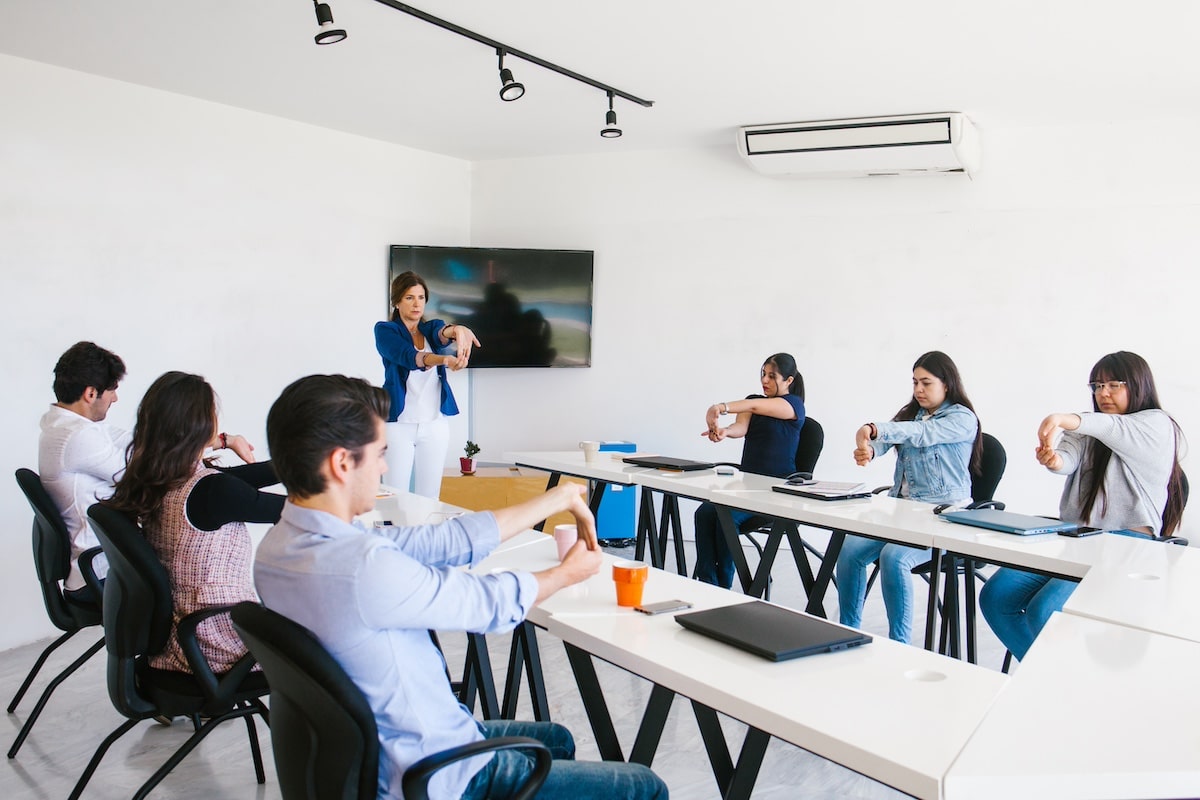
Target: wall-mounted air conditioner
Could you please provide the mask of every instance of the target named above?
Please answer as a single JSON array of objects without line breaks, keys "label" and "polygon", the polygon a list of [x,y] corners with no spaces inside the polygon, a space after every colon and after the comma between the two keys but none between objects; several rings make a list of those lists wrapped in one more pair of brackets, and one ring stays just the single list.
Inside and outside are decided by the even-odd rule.
[{"label": "wall-mounted air conditioner", "polygon": [[979,168],[978,133],[970,121],[963,113],[933,113],[927,114],[759,125],[739,128],[737,141],[739,152],[755,170],[767,175],[805,177],[831,177],[959,173],[969,176]]}]

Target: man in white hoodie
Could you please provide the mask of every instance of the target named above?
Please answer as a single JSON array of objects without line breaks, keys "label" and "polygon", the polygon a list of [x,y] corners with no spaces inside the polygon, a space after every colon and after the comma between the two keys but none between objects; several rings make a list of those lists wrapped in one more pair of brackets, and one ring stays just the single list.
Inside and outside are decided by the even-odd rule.
[{"label": "man in white hoodie", "polygon": [[[93,503],[111,496],[115,480],[123,473],[130,433],[104,423],[109,409],[117,399],[117,389],[126,372],[122,358],[86,340],[75,344],[62,355],[55,366],[53,389],[57,400],[41,418],[39,445],[39,473],[43,484],[61,513],[71,537],[71,570],[64,587],[69,596],[82,601],[100,602],[85,583],[76,561],[82,552],[99,544],[88,523],[87,510]],[[101,555],[92,563],[101,580],[107,573],[107,563]]]}]

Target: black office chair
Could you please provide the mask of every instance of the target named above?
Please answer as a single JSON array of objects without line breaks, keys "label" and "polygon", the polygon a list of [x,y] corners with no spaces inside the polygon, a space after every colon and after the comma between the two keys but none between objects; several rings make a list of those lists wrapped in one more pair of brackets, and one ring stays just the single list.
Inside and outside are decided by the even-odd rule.
[{"label": "black office chair", "polygon": [[[34,512],[32,535],[34,564],[47,613],[51,621],[63,634],[43,650],[7,708],[8,713],[13,713],[50,654],[81,630],[102,624],[100,604],[74,600],[63,592],[62,583],[68,576],[70,569],[71,544],[68,529],[59,511],[35,472],[22,468],[15,471],[16,479]],[[104,646],[102,637],[48,683],[31,713],[22,726],[7,756],[14,758],[39,717],[54,690]],[[100,597],[101,585],[94,572],[92,561],[102,550],[98,546],[80,554],[79,565],[86,582],[96,596]]]},{"label": "black office chair", "polygon": [[[234,627],[262,666],[271,684],[272,742],[277,773],[284,800],[373,800],[377,795],[379,744],[374,714],[358,687],[307,628],[257,603],[240,603],[231,611]],[[532,753],[536,760],[534,771],[513,800],[527,800],[537,793],[550,770],[551,753],[540,741],[522,737],[501,737],[452,748],[430,756],[411,766],[402,777],[402,789],[405,800],[426,800],[429,780],[443,767],[466,758],[497,750],[518,749]]]},{"label": "black office chair", "polygon": [[[813,475],[823,447],[824,441],[824,433],[822,425],[811,417],[807,417],[802,427],[794,459],[795,472]],[[773,517],[754,515],[739,525],[739,534],[747,537],[757,551],[761,562],[764,553],[762,544],[752,534],[769,532],[774,521]],[[820,561],[824,557],[823,553],[801,537],[802,548],[812,554]],[[771,580],[769,578],[763,597],[769,600]]]},{"label": "black office chair", "polygon": [[269,722],[268,710],[259,698],[269,692],[264,674],[250,671],[256,662],[249,653],[224,674],[215,675],[202,654],[196,636],[196,626],[206,618],[228,612],[230,606],[211,606],[182,618],[177,627],[177,637],[193,674],[151,668],[148,658],[164,650],[171,632],[173,604],[168,574],[138,525],[123,513],[99,503],[88,510],[92,526],[109,561],[103,605],[103,616],[108,656],[107,680],[110,698],[117,711],[127,719],[103,740],[72,792],[69,800],[77,800],[111,744],[140,722],[155,717],[190,716],[194,727],[192,735],[134,795],[135,800],[143,798],[220,723],[240,717],[246,722],[257,783],[266,783],[253,715],[258,714]]},{"label": "black office chair", "polygon": [[[976,663],[976,582],[985,583],[987,579],[980,571],[985,562],[953,556],[944,556],[941,560],[941,571],[946,588],[936,604],[941,620],[937,651],[958,658],[961,652],[959,640],[960,620],[965,619],[967,660]],[[1005,504],[993,498],[1007,466],[1006,450],[992,434],[983,433],[981,465],[980,475],[972,474],[971,496],[973,502],[966,507],[971,509],[990,508],[1004,510]],[[912,574],[920,576],[929,584],[934,562],[930,560],[913,567]],[[868,595],[879,573],[879,564],[876,560],[866,588]],[[959,609],[958,577],[963,579],[962,595],[966,605],[965,615]],[[876,493],[890,489],[886,486],[875,489]],[[927,628],[935,623],[933,619],[926,619]]]}]

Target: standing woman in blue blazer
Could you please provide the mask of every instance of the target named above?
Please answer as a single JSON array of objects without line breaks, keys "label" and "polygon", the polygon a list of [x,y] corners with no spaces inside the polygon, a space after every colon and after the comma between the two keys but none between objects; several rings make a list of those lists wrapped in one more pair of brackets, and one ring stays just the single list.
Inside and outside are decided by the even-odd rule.
[{"label": "standing woman in blue blazer", "polygon": [[[931,351],[921,356],[913,366],[913,398],[888,422],[870,422],[857,429],[854,458],[861,467],[894,446],[898,457],[889,495],[929,503],[965,504],[971,502],[971,473],[979,474],[982,455],[982,430],[954,362],[943,352]],[[928,549],[916,548],[847,534],[836,565],[841,624],[860,627],[869,565],[879,558],[882,591],[889,622],[889,638],[907,643],[911,637],[913,610],[912,568],[928,558]]]},{"label": "standing woman in blue blazer", "polygon": [[396,277],[391,284],[390,297],[393,312],[390,320],[377,323],[374,330],[377,350],[382,358],[385,372],[384,387],[392,399],[387,428],[389,483],[402,490],[411,490],[416,494],[438,499],[449,437],[448,417],[457,415],[459,410],[447,380],[446,369],[457,370],[468,366],[472,346],[481,346],[472,331],[465,326],[424,319],[425,306],[429,295],[426,283],[420,275],[409,271]]}]

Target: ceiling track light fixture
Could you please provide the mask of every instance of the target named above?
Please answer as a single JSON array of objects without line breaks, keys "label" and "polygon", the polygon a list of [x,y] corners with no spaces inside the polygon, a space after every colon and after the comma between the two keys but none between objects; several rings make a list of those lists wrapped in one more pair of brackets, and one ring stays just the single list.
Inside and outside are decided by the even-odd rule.
[{"label": "ceiling track light fixture", "polygon": [[525,88],[522,83],[515,81],[511,70],[504,67],[504,59],[505,53],[503,49],[498,49],[497,54],[499,58],[499,75],[502,86],[499,92],[501,99],[505,101],[513,101],[522,97],[525,92]]},{"label": "ceiling track light fixture", "polygon": [[[653,101],[643,99],[523,51],[519,50],[395,0],[374,0],[379,3],[461,36],[483,44],[495,50],[499,57],[501,86],[500,96],[503,101],[513,101],[523,96],[526,87],[514,79],[511,70],[504,68],[504,56],[516,57],[604,92],[608,95],[609,107],[606,117],[606,126],[601,132],[601,137],[616,138],[622,135],[622,130],[616,127],[616,113],[612,106],[615,96],[648,108],[653,106]],[[338,43],[348,37],[346,31],[333,27],[333,16],[328,4],[313,0],[321,30],[314,38],[318,45]]]},{"label": "ceiling track light fixture", "polygon": [[617,127],[617,116],[613,106],[614,96],[612,92],[608,92],[608,110],[606,114],[606,122],[605,126],[600,132],[601,137],[606,138],[620,138],[623,134],[621,129]]},{"label": "ceiling track light fixture", "polygon": [[313,0],[319,28],[319,32],[313,37],[317,45],[327,45],[339,42],[347,38],[345,29],[335,28],[332,14],[329,4]]}]

